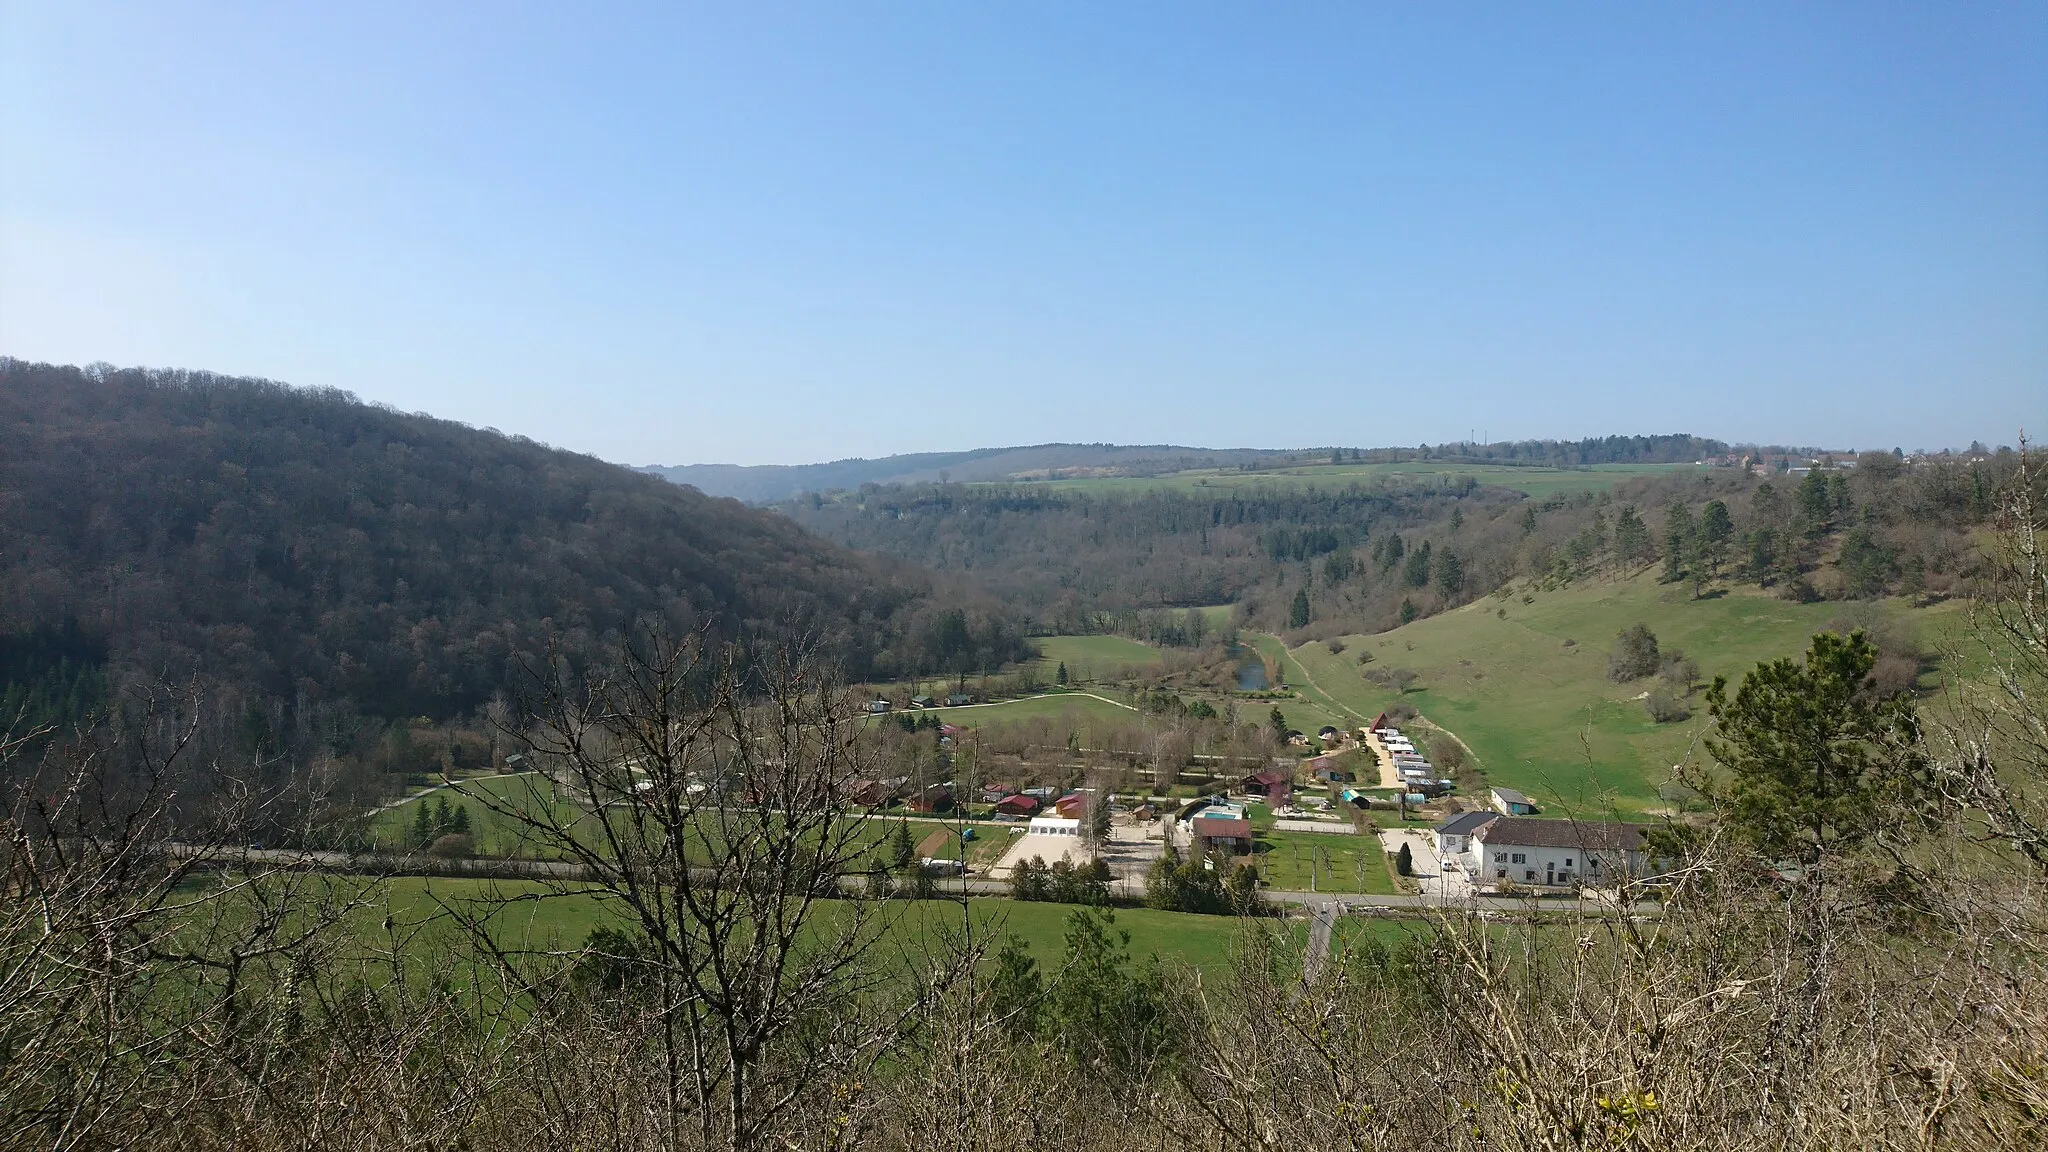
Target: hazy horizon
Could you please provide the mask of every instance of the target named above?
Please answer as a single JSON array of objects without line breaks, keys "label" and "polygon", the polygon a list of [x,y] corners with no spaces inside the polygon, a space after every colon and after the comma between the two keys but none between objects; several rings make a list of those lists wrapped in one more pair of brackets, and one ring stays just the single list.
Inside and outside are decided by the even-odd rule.
[{"label": "hazy horizon", "polygon": [[0,125],[11,173],[0,193],[0,352],[32,360],[179,366],[328,387],[628,463],[800,464],[1010,443],[1369,446],[1683,431],[1733,441],[1916,449],[2010,442],[2048,412],[2048,8],[1979,4],[1893,9],[1779,6],[1249,10],[1213,5],[548,10],[512,7],[29,4],[0,0]]}]

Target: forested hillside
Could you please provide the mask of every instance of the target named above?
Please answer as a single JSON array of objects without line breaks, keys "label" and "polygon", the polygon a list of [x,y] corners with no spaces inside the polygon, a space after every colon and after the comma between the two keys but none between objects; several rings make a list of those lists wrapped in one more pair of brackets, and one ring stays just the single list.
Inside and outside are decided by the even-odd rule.
[{"label": "forested hillside", "polygon": [[0,359],[0,670],[9,699],[54,717],[69,716],[99,680],[80,671],[103,658],[114,677],[204,678],[257,700],[340,707],[380,718],[471,714],[511,686],[553,637],[572,660],[595,656],[622,629],[645,617],[728,636],[809,633],[855,678],[994,666],[1023,652],[1018,630],[999,612],[935,594],[930,579],[890,560],[857,555],[811,536],[789,520],[528,440],[359,403],[351,395],[201,373],[85,370]]},{"label": "forested hillside", "polygon": [[974,577],[1034,616],[1036,627],[1059,632],[1118,631],[1173,643],[1162,609],[1235,601],[1258,626],[1304,638],[1382,631],[1488,594],[1518,579],[1552,584],[1630,574],[1651,566],[1702,595],[1715,580],[1740,580],[1800,601],[1855,599],[1900,594],[1940,598],[1958,589],[1975,563],[1971,532],[1991,514],[1991,496],[2013,472],[2016,456],[2005,452],[1906,459],[1878,451],[1796,472],[1723,467],[1684,476],[1638,477],[1537,498],[1472,480],[1414,483],[1395,476],[1325,488],[1089,492],[1024,485],[908,485],[788,501],[780,509],[835,542]]}]

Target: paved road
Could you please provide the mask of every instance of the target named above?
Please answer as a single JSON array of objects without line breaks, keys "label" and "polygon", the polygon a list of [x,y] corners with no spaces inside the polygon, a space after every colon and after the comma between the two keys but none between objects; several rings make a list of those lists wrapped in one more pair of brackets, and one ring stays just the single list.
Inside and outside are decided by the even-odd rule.
[{"label": "paved road", "polygon": [[[163,850],[176,856],[203,855],[215,864],[306,868],[352,875],[426,875],[577,882],[592,879],[588,871],[578,864],[561,861],[470,859],[440,859],[423,855],[256,848],[237,846],[206,847],[172,844]],[[1479,913],[1503,915],[1560,914],[1614,915],[1619,911],[1611,902],[1483,895],[1454,898],[1432,895],[1333,894],[1291,890],[1267,890],[1262,895],[1275,904],[1298,907],[1318,917],[1352,914],[1393,914],[1405,912]],[[945,894],[1001,897],[1011,893],[1008,882],[980,877],[938,879],[937,890]],[[1146,890],[1142,876],[1125,876],[1112,881],[1112,894],[1123,899],[1142,899]],[[866,876],[855,874],[841,878],[848,889],[866,886]],[[1627,910],[1634,914],[1655,914],[1656,904],[1642,904]]]}]

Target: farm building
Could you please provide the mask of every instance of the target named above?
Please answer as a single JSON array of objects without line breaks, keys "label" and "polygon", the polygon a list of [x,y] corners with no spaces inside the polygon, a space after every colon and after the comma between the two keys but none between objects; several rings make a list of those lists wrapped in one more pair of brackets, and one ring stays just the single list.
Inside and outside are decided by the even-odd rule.
[{"label": "farm building", "polygon": [[1610,883],[1651,875],[1654,864],[1644,839],[1648,826],[1632,824],[1499,817],[1471,831],[1466,858],[1474,881],[1481,885],[1563,886]]},{"label": "farm building", "polygon": [[973,703],[973,697],[966,693],[956,692],[948,695],[946,702],[949,707],[955,707],[967,705]]},{"label": "farm building", "polygon": [[878,697],[871,700],[867,706],[868,712],[877,714],[890,712],[893,706],[891,702],[885,698]]},{"label": "farm building", "polygon": [[912,706],[920,709],[925,709],[932,708],[937,706],[934,698],[928,695],[920,695],[912,698],[911,703]]},{"label": "farm building", "polygon": [[1056,799],[1053,806],[1060,817],[1071,819],[1083,819],[1087,811],[1090,799],[1087,794],[1079,792],[1070,792]]},{"label": "farm building", "polygon": [[1532,814],[1537,811],[1536,805],[1525,795],[1514,789],[1496,786],[1490,790],[1490,799],[1495,810],[1505,815],[1514,816],[1523,816]]}]

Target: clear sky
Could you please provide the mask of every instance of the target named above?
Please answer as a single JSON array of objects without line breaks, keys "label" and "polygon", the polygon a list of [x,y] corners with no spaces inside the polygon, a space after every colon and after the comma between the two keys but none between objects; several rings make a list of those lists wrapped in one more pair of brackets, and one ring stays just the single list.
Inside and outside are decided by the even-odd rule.
[{"label": "clear sky", "polygon": [[1862,448],[2004,442],[2048,426],[2048,3],[1642,4],[849,3],[732,5],[0,2],[0,353],[41,360],[195,367],[324,385],[631,463],[780,462],[1058,440],[1249,446],[1363,445],[1663,431]]}]

